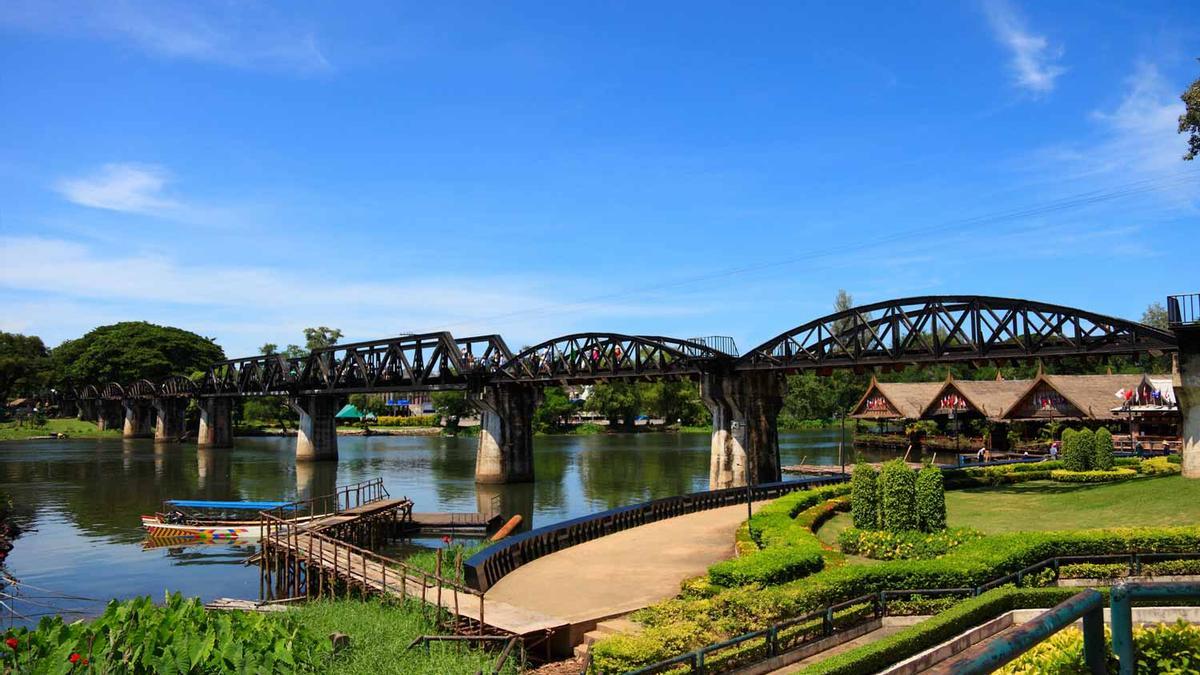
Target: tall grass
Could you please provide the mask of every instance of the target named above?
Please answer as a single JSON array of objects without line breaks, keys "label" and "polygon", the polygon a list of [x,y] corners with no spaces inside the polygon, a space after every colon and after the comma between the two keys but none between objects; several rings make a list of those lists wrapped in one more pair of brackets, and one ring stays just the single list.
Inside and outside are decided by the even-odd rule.
[{"label": "tall grass", "polygon": [[[433,643],[428,646],[408,647],[418,636],[444,634],[433,620],[433,609],[427,606],[423,614],[421,602],[413,601],[404,603],[375,600],[337,600],[314,602],[289,610],[303,626],[322,635],[340,632],[350,637],[350,646],[337,654],[330,665],[329,672],[356,675],[404,674],[408,675],[489,672],[499,652],[493,652],[462,644]],[[504,673],[518,673],[516,654],[512,654]]]}]

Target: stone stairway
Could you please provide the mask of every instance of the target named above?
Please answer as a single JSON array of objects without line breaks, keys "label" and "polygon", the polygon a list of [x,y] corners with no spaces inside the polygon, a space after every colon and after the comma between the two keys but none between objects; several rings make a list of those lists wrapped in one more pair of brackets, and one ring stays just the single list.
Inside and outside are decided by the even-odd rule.
[{"label": "stone stairway", "polygon": [[574,647],[574,653],[577,658],[582,659],[587,655],[591,645],[602,638],[621,633],[639,633],[643,627],[624,616],[599,621],[593,630],[584,633],[583,641]]}]

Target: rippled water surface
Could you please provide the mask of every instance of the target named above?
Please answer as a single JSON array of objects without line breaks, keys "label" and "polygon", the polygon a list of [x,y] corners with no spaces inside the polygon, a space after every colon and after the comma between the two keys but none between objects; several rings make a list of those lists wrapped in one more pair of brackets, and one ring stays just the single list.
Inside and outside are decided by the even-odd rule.
[{"label": "rippled water surface", "polygon": [[[200,450],[193,444],[157,445],[148,440],[102,440],[0,442],[0,481],[30,530],[17,539],[7,561],[8,572],[28,585],[15,610],[35,621],[39,613],[66,607],[90,614],[99,610],[95,602],[39,597],[53,592],[102,599],[177,591],[202,597],[258,597],[258,568],[243,565],[253,546],[209,545],[145,548],[138,515],[158,511],[164,499],[274,500],[332,493],[336,485],[382,476],[389,493],[413,498],[417,511],[486,511],[494,502],[506,516],[518,512],[533,527],[649,499],[707,489],[710,439],[707,434],[642,433],[630,435],[546,436],[535,439],[536,483],[487,487],[474,483],[475,438],[426,437],[340,437],[338,463],[295,464],[292,438],[238,438],[233,449]],[[837,463],[838,431],[781,433],[782,462]],[[411,545],[433,544],[419,539]]]}]

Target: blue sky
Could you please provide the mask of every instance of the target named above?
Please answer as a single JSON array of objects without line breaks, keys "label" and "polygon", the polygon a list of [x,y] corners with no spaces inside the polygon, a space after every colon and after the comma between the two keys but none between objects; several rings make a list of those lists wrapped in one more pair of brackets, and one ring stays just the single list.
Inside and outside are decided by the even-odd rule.
[{"label": "blue sky", "polygon": [[1200,163],[1183,162],[1179,93],[1200,74],[1200,25],[1193,2],[731,3],[466,3],[55,2],[8,0],[0,9],[0,329],[41,335],[51,346],[103,323],[135,319],[178,325],[218,339],[232,357],[253,353],[262,342],[298,342],[305,325],[338,326],[356,341],[410,331],[499,332],[515,347],[576,330],[734,337],[743,350],[828,311],[839,287],[860,303],[929,293],[974,293],[1028,297],[1133,318],[1165,294],[1199,291]]}]

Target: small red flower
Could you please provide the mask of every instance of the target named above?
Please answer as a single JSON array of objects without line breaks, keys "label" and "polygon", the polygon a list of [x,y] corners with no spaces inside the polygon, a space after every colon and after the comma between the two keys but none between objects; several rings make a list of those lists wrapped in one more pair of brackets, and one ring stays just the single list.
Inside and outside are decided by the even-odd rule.
[{"label": "small red flower", "polygon": [[451,543],[451,537],[448,535],[443,535],[442,540],[443,544],[448,545]]},{"label": "small red flower", "polygon": [[87,664],[88,666],[88,660],[87,658],[83,658],[82,661],[82,665],[86,666]]},{"label": "small red flower", "polygon": [[68,659],[72,664],[76,663],[81,659],[80,654],[76,653],[71,653]]},{"label": "small red flower", "polygon": [[5,640],[6,645],[11,649],[15,651],[19,645],[19,641],[15,638],[11,637]]}]

